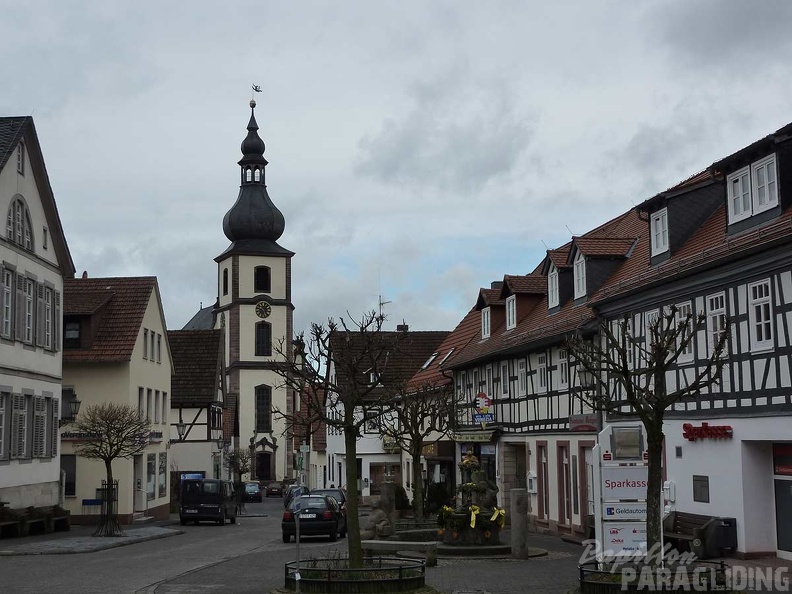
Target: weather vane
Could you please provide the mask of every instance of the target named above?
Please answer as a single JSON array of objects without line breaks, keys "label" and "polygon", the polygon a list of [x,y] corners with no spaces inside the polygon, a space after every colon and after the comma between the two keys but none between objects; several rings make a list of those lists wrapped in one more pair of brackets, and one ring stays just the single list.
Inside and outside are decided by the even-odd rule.
[{"label": "weather vane", "polygon": [[252,87],[251,99],[250,104],[251,108],[255,107],[256,103],[254,99],[254,93],[258,93],[262,92],[261,86],[253,84]]}]

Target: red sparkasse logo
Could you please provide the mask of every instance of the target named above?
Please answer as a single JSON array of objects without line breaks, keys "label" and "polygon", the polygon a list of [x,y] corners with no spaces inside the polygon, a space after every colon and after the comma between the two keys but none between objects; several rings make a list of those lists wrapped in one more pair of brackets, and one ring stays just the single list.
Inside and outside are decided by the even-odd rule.
[{"label": "red sparkasse logo", "polygon": [[683,437],[690,441],[695,441],[698,439],[731,439],[733,436],[733,430],[732,426],[726,425],[716,425],[710,426],[707,422],[703,422],[701,426],[698,427],[688,423],[683,424]]}]

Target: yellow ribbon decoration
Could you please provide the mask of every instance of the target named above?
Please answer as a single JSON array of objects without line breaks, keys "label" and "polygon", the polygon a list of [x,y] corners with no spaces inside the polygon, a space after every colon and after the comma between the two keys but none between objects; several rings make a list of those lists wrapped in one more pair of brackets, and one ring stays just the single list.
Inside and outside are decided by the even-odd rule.
[{"label": "yellow ribbon decoration", "polygon": [[502,529],[505,525],[505,509],[494,508],[494,511],[490,521],[495,522],[497,518],[497,522]]},{"label": "yellow ribbon decoration", "polygon": [[471,528],[475,528],[476,521],[476,517],[479,513],[480,512],[480,508],[476,505],[472,505],[469,509],[470,509],[471,517],[470,526]]}]

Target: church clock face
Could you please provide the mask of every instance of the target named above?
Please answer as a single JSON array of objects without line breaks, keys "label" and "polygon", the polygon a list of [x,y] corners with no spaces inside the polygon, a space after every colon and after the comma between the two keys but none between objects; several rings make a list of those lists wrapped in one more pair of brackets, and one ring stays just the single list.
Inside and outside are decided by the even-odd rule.
[{"label": "church clock face", "polygon": [[260,301],[262,302],[257,303],[255,307],[255,311],[257,315],[261,318],[267,318],[271,313],[271,308],[270,304],[264,301]]}]

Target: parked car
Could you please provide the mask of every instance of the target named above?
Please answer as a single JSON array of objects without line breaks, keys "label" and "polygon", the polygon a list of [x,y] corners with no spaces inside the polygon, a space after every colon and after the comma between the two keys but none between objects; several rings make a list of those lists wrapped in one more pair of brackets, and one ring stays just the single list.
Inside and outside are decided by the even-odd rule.
[{"label": "parked car", "polygon": [[304,495],[299,497],[300,511],[295,512],[295,504],[298,498],[293,498],[288,508],[284,511],[282,521],[282,538],[284,543],[288,543],[296,533],[296,524],[295,515],[299,513],[300,535],[328,535],[331,541],[336,541],[338,536],[344,538],[347,532],[346,517],[337,501],[330,495]]},{"label": "parked car", "polygon": [[263,499],[260,485],[256,482],[249,482],[245,484],[245,492],[244,497],[245,501],[262,502]]},{"label": "parked car", "polygon": [[197,524],[201,521],[214,521],[221,525],[225,525],[226,519],[230,519],[232,524],[236,524],[236,501],[232,482],[215,479],[186,479],[181,481],[180,498],[180,508],[179,513],[181,525],[186,525],[189,520]]},{"label": "parked car", "polygon": [[287,509],[289,507],[292,500],[297,494],[301,495],[306,495],[310,493],[310,489],[306,486],[300,485],[290,485],[284,493],[283,497],[284,499],[284,505]]},{"label": "parked car", "polygon": [[277,482],[271,482],[266,486],[265,491],[265,496],[268,497],[272,496],[283,497],[283,487],[281,483]]},{"label": "parked car", "polygon": [[345,490],[340,488],[326,488],[324,489],[314,489],[310,491],[310,495],[328,495],[334,497],[339,504],[340,507],[345,516],[347,512],[347,494]]}]

